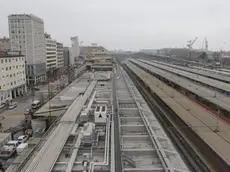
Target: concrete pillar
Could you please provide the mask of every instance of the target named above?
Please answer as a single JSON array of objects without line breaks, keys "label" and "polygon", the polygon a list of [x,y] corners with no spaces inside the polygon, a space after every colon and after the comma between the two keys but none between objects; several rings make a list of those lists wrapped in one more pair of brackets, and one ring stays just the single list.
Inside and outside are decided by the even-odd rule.
[{"label": "concrete pillar", "polygon": [[27,92],[27,86],[25,84],[23,88],[25,93]]},{"label": "concrete pillar", "polygon": [[20,95],[19,88],[20,87],[16,88],[16,96],[18,97]]},{"label": "concrete pillar", "polygon": [[16,97],[16,89],[13,89],[13,95],[15,99]]},{"label": "concrete pillar", "polygon": [[21,91],[21,95],[23,95],[24,91],[23,90],[23,86],[21,86],[20,89]]},{"label": "concrete pillar", "polygon": [[37,81],[37,77],[35,75],[34,80],[34,85],[36,85]]},{"label": "concrete pillar", "polygon": [[23,94],[22,90],[22,86],[20,87],[19,88],[19,95],[22,96]]},{"label": "concrete pillar", "polygon": [[16,90],[17,97],[18,95],[19,97],[20,93],[19,86]]},{"label": "concrete pillar", "polygon": [[8,98],[8,100],[12,100],[12,93],[11,89],[8,93],[8,95],[10,95]]},{"label": "concrete pillar", "polygon": [[0,92],[0,106],[3,102],[3,96],[4,98],[3,93],[3,92]]}]

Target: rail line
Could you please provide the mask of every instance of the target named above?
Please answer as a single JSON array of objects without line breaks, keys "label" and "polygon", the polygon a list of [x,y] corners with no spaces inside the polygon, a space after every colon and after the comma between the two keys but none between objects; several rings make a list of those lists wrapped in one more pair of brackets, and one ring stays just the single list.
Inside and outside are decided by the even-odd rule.
[{"label": "rail line", "polygon": [[[196,172],[208,172],[212,171],[209,168],[196,153],[189,144],[186,139],[182,136],[181,132],[177,129],[182,125],[176,126],[175,126],[177,120],[176,118],[172,119],[173,116],[175,116],[171,110],[167,107],[164,104],[154,93],[152,93],[148,86],[147,86],[125,65],[123,65],[124,68],[131,78],[142,95],[144,97],[150,108],[156,115],[156,116],[168,135],[171,139],[179,151],[185,161],[189,167],[191,171]],[[187,124],[183,124],[184,127]],[[173,123],[170,121],[174,121]]]}]

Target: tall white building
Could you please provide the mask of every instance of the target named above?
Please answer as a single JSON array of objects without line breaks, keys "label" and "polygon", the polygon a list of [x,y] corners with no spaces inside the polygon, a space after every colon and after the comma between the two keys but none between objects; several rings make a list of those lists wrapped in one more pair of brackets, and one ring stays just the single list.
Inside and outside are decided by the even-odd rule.
[{"label": "tall white building", "polygon": [[46,52],[46,70],[53,70],[57,68],[57,44],[56,40],[52,39],[50,35],[46,33],[45,36]]},{"label": "tall white building", "polygon": [[0,52],[0,101],[0,105],[8,100],[11,100],[16,97],[19,96],[23,95],[27,90],[26,85],[26,81],[25,62],[25,56],[21,55],[21,53],[19,52],[7,51],[9,52]]},{"label": "tall white building", "polygon": [[74,36],[76,37],[71,37],[71,41],[70,54],[70,59],[69,61],[70,65],[75,65],[75,61],[76,61],[80,53],[80,49],[78,40],[78,36]]},{"label": "tall white building", "polygon": [[57,43],[57,67],[59,68],[64,66],[64,53],[63,44],[58,42]]},{"label": "tall white building", "polygon": [[8,16],[9,32],[11,43],[11,48],[12,50],[21,51],[24,56],[25,54],[26,60],[26,68],[27,82],[30,84],[36,84],[46,79],[46,53],[44,35],[44,24],[43,20],[33,15],[23,14],[13,14]]}]

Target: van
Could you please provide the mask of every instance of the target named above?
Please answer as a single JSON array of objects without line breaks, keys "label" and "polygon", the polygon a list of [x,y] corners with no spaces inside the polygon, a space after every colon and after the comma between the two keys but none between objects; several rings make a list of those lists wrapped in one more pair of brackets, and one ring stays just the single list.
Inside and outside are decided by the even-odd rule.
[{"label": "van", "polygon": [[24,149],[28,148],[28,143],[21,143],[16,149],[17,154],[19,155]]},{"label": "van", "polygon": [[41,106],[41,102],[37,100],[33,101],[33,102],[31,106],[32,109],[36,109],[40,107]]}]

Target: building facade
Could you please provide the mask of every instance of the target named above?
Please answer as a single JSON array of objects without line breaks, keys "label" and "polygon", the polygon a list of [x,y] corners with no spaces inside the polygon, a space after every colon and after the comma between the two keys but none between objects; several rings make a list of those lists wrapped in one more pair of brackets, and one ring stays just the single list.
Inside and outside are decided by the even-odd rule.
[{"label": "building facade", "polygon": [[94,55],[98,53],[102,53],[102,54],[108,51],[102,46],[98,46],[97,44],[93,44],[90,46],[86,46],[82,47],[81,56],[84,57],[85,60],[89,60],[94,57],[96,56]]},{"label": "building facade", "polygon": [[64,62],[64,66],[69,66],[70,56],[69,47],[63,47],[63,54]]},{"label": "building facade", "polygon": [[14,51],[21,51],[24,56],[25,54],[26,62],[26,69],[27,83],[30,84],[36,84],[45,80],[46,78],[46,50],[44,36],[44,24],[43,20],[33,15],[23,14],[14,14],[8,16],[9,31],[11,48]]},{"label": "building facade", "polygon": [[71,37],[71,42],[70,53],[70,57],[69,64],[73,66],[74,66],[76,61],[77,61],[77,57],[78,58],[80,53],[80,49],[79,45],[78,38],[76,35],[75,37]]},{"label": "building facade", "polygon": [[0,105],[15,98],[19,96],[22,96],[26,91],[27,93],[26,81],[25,60],[25,56],[20,54],[22,53],[21,52],[9,51],[8,52],[4,51],[0,51],[0,101]]},{"label": "building facade", "polygon": [[10,39],[5,37],[4,38],[0,38],[0,51],[6,51],[11,49],[10,43]]},{"label": "building facade", "polygon": [[58,42],[57,43],[57,67],[60,68],[64,66],[64,53],[63,44]]},{"label": "building facade", "polygon": [[47,72],[49,70],[53,70],[57,68],[57,44],[56,40],[52,39],[50,35],[46,33],[45,36],[46,52],[46,68]]}]

